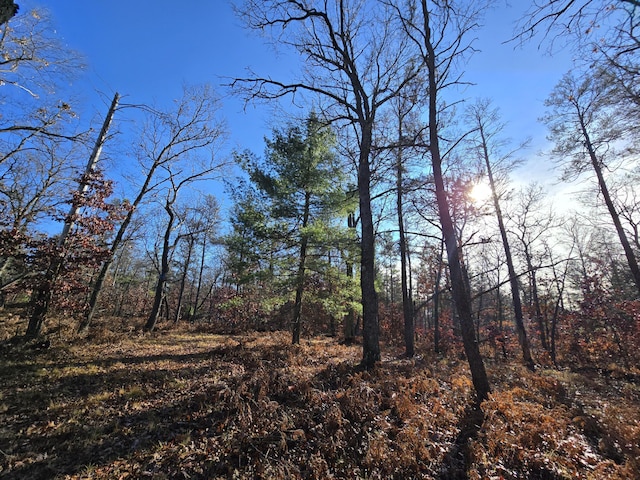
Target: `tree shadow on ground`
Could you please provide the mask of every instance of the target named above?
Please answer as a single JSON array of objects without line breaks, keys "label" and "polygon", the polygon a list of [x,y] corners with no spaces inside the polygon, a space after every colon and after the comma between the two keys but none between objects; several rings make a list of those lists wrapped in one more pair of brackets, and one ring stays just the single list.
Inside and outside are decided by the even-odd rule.
[{"label": "tree shadow on ground", "polygon": [[459,433],[451,447],[445,456],[441,469],[440,480],[468,480],[468,472],[471,462],[469,448],[472,441],[477,438],[484,421],[484,413],[477,405],[473,404],[466,408],[464,414],[460,419],[458,425]]},{"label": "tree shadow on ground", "polygon": [[[59,475],[80,473],[87,466],[104,464],[169,440],[195,428],[205,429],[209,426],[199,421],[197,425],[190,419],[204,407],[207,397],[214,395],[219,377],[225,375],[224,366],[234,369],[234,365],[221,362],[222,357],[230,356],[226,346],[194,354],[125,356],[91,361],[65,361],[57,358],[56,352],[38,357],[19,355],[0,359],[0,382],[3,386],[0,414],[0,443],[3,454],[0,460],[0,471],[3,478],[46,479]],[[242,374],[246,368],[235,365],[235,374]]]},{"label": "tree shadow on ground", "polygon": [[[124,462],[135,455],[138,463],[148,462],[157,447],[164,444],[179,445],[182,438],[193,438],[204,444],[223,433],[227,424],[233,422],[243,404],[254,402],[263,386],[287,390],[287,384],[267,378],[262,382],[259,377],[268,377],[271,372],[286,371],[287,360],[294,350],[282,345],[245,346],[240,343],[227,343],[193,353],[156,353],[111,350],[87,360],[70,355],[63,349],[47,351],[35,356],[29,352],[15,352],[0,359],[0,384],[4,386],[0,400],[0,477],[7,478],[48,479],[56,476],[81,474],[88,469]],[[234,405],[224,403],[229,396],[234,398]],[[244,387],[252,382],[256,385],[248,389]],[[226,470],[226,466],[210,467]]]}]

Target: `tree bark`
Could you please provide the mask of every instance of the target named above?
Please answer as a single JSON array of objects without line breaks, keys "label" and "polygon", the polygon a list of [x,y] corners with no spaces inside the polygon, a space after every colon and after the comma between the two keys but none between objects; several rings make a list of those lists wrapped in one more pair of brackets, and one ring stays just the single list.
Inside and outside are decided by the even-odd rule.
[{"label": "tree bark", "polygon": [[[403,166],[401,148],[398,148],[396,166],[396,188],[397,192],[396,201],[397,215],[399,234],[399,240],[401,267],[401,283],[404,325],[405,354],[408,358],[412,358],[415,354],[415,336],[414,313],[413,301],[409,287],[408,272],[408,253],[407,242],[404,225],[403,204]],[[401,142],[403,135],[403,119],[399,115],[398,132],[398,141]]]},{"label": "tree bark", "polygon": [[370,189],[371,175],[369,159],[372,140],[372,123],[363,121],[361,124],[362,128],[358,166],[358,183],[361,226],[361,281],[363,316],[363,354],[361,365],[365,368],[372,368],[381,357],[379,339],[378,297],[375,288],[375,242],[371,204],[371,196]]},{"label": "tree bark", "polygon": [[440,243],[437,270],[434,283],[433,306],[434,337],[434,350],[437,355],[441,352],[440,345],[440,340],[441,336],[439,319],[440,315],[440,299],[441,295],[440,286],[444,264],[444,238]]},{"label": "tree bark", "polygon": [[308,190],[305,195],[302,225],[301,241],[297,274],[296,279],[296,293],[294,307],[292,326],[292,344],[299,344],[300,340],[301,326],[301,321],[302,299],[304,291],[304,286],[306,263],[308,240],[307,234],[304,230],[308,225],[310,213],[310,206],[311,194]]},{"label": "tree bark", "polygon": [[428,76],[429,101],[428,106],[429,136],[429,145],[435,185],[437,206],[448,259],[453,298],[457,312],[459,316],[464,348],[469,365],[478,404],[487,399],[491,389],[474,331],[474,324],[472,316],[471,298],[463,272],[457,238],[449,208],[442,170],[442,160],[439,145],[438,106],[437,98],[438,87],[436,57],[435,51],[431,40],[430,15],[427,5],[426,0],[422,0],[423,28],[426,53],[425,59]]},{"label": "tree bark", "polygon": [[530,273],[531,287],[531,292],[535,316],[538,326],[541,343],[544,350],[549,351],[549,345],[547,339],[547,327],[543,318],[541,306],[539,297],[537,281],[536,270],[533,265],[533,261],[527,245],[524,245],[525,263],[526,261],[527,268]]},{"label": "tree bark", "polygon": [[[34,292],[32,300],[33,304],[31,315],[26,334],[26,338],[34,338],[40,335],[49,307],[53,294],[52,289],[65,260],[61,256],[52,259],[52,263],[48,269],[43,280]],[[120,98],[119,94],[115,93],[111,104],[102,126],[85,170],[85,177],[95,171],[116,109]],[[73,219],[79,210],[81,206],[73,202],[64,224],[63,229],[57,241],[57,246],[60,252],[56,254],[62,255],[67,238],[74,224]],[[83,195],[88,189],[90,185],[83,179],[80,183],[78,191]]]},{"label": "tree bark", "polygon": [[144,331],[151,332],[155,327],[158,320],[163,299],[164,299],[164,292],[167,280],[167,276],[169,272],[169,257],[171,249],[170,238],[173,228],[175,217],[172,206],[172,202],[168,199],[165,205],[165,209],[169,217],[163,238],[163,246],[161,256],[160,270],[154,293],[154,301],[151,312],[144,327]]},{"label": "tree bark", "polygon": [[207,238],[206,233],[203,238],[203,242],[198,275],[198,279],[194,301],[193,308],[193,318],[195,319],[201,306],[200,303],[200,298],[202,290],[202,284],[205,266],[206,249],[207,243]]},{"label": "tree bark", "polygon": [[35,290],[30,301],[30,309],[31,311],[25,337],[28,340],[37,338],[41,333],[45,321],[53,295],[53,287],[62,267],[63,259],[60,252],[55,252],[55,256],[45,274],[43,279]]},{"label": "tree bark", "polygon": [[635,255],[622,226],[619,215],[612,200],[603,174],[602,169],[589,134],[582,114],[579,114],[580,124],[582,133],[585,140],[585,145],[589,154],[590,160],[597,177],[599,187],[621,243],[638,292],[640,295],[640,269]]},{"label": "tree bark", "polygon": [[191,235],[188,240],[188,246],[187,255],[181,277],[175,314],[174,315],[174,323],[178,323],[180,319],[184,296],[184,294],[188,272],[190,266],[192,253],[195,239]]},{"label": "tree bark", "polygon": [[[355,342],[356,332],[356,314],[352,307],[349,310],[345,316],[343,322],[343,326],[344,344],[351,344]],[[346,273],[348,278],[352,280],[354,273],[353,265],[350,252],[347,252]],[[348,227],[354,229],[356,228],[355,215],[351,212],[348,216]]]}]

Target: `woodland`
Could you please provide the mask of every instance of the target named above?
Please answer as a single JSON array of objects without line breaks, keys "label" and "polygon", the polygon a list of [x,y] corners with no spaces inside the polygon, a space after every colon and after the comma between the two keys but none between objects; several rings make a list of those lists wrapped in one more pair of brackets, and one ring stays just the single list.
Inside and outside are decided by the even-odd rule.
[{"label": "woodland", "polygon": [[[640,119],[640,3],[636,0],[548,0],[533,2],[509,41],[571,50],[574,60],[545,101],[549,150],[540,154],[554,164],[557,182],[581,185],[570,207],[550,196],[547,184],[513,182],[512,173],[522,166],[525,143],[515,144],[505,135],[505,123],[490,99],[467,99],[464,65],[475,54],[476,31],[498,2],[458,0],[243,0],[234,3],[237,18],[282,53],[301,57],[303,67],[294,79],[251,72],[220,87],[189,84],[169,107],[133,103],[116,92],[99,120],[83,118],[68,83],[83,67],[83,58],[63,46],[45,10],[23,11],[11,0],[0,0],[0,478],[59,479],[101,478],[374,479],[640,479],[640,204],[637,142]],[[278,123],[265,139],[262,153],[240,148],[227,153],[222,90],[250,104],[272,105],[290,98],[306,109]],[[224,199],[209,187],[214,181],[225,185]]]}]

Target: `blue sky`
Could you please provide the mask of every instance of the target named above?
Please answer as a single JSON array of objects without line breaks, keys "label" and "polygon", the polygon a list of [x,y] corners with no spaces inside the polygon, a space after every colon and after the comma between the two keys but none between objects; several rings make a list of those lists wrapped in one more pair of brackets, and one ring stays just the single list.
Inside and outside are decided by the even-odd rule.
[{"label": "blue sky", "polygon": [[[76,85],[91,115],[102,117],[114,92],[118,91],[130,103],[166,102],[179,97],[183,84],[209,83],[220,88],[221,95],[228,93],[221,86],[229,77],[243,76],[246,67],[278,78],[296,71],[297,59],[279,57],[255,34],[244,29],[234,14],[229,0],[191,0],[180,3],[166,0],[20,0],[22,13],[35,6],[45,7],[50,13],[58,34],[68,46],[84,55],[88,67]],[[525,169],[526,173],[547,171],[548,167],[541,167],[536,152],[545,146],[545,127],[536,121],[544,113],[543,102],[555,84],[569,67],[567,55],[550,57],[533,42],[520,49],[514,44],[503,44],[513,33],[513,23],[522,13],[523,5],[508,8],[505,1],[501,7],[489,12],[484,29],[478,32],[477,52],[466,69],[466,79],[477,84],[464,92],[468,98],[489,97],[502,110],[503,120],[509,124],[507,134],[516,141],[531,136],[534,144],[528,154],[533,161]],[[271,113],[268,107],[261,105],[243,108],[243,104],[238,98],[224,97],[224,113],[230,132],[230,148],[250,148],[258,153],[262,152],[264,136],[270,133]]]},{"label": "blue sky", "polygon": [[[88,68],[77,83],[81,93],[99,116],[103,116],[114,92],[118,92],[125,97],[123,101],[134,103],[166,103],[180,97],[183,84],[211,83],[223,95],[227,93],[221,86],[230,77],[242,74],[248,65],[272,70],[279,64],[271,59],[272,53],[259,39],[243,29],[233,13],[230,3],[224,0],[191,0],[176,8],[177,3],[164,0],[54,0],[21,0],[22,12],[30,6],[42,6],[50,12],[55,27],[63,42],[84,56]],[[242,101],[235,98],[224,98],[225,116],[233,133],[232,140],[233,144],[261,143],[269,117],[268,110],[249,108],[245,114]]]}]

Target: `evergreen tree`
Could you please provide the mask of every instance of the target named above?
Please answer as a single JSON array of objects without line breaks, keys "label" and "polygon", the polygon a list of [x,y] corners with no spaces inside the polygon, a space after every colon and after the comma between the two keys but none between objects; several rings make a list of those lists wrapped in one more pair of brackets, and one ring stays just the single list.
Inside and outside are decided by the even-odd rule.
[{"label": "evergreen tree", "polygon": [[[340,165],[334,151],[335,139],[333,132],[312,113],[302,125],[291,124],[283,130],[274,131],[272,139],[266,139],[265,157],[261,160],[248,151],[236,157],[249,176],[250,184],[236,194],[238,198],[232,223],[234,231],[227,241],[230,257],[230,267],[240,285],[252,279],[270,277],[282,287],[284,294],[279,303],[287,302],[290,292],[295,292],[291,325],[293,343],[299,343],[302,322],[303,298],[307,292],[305,288],[313,275],[317,296],[313,299],[326,306],[329,311],[337,313],[335,299],[343,296],[342,291],[333,289],[331,285],[344,283],[342,278],[336,277],[335,260],[343,258],[345,249],[354,244],[350,231],[338,224],[338,220],[344,218],[349,207]],[[326,291],[334,291],[334,302],[327,302]],[[346,288],[349,296],[354,290]],[[341,302],[346,307],[350,300]]]}]

